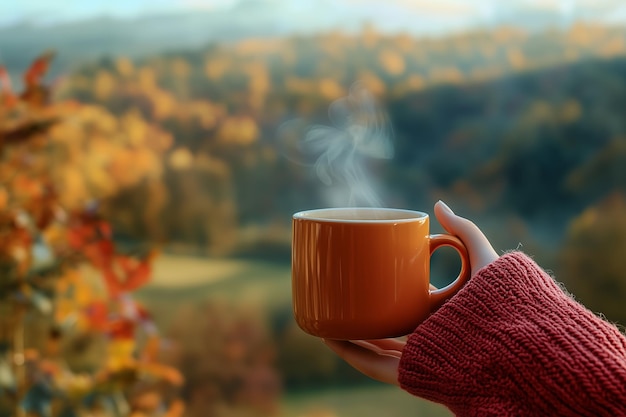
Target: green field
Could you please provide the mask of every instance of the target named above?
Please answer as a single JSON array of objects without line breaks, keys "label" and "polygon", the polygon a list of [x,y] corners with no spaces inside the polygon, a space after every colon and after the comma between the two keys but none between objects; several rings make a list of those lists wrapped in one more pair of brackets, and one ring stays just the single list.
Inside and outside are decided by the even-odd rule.
[{"label": "green field", "polygon": [[328,417],[419,417],[423,416],[436,417],[447,417],[452,415],[447,409],[442,406],[412,396],[396,387],[374,386],[322,391],[315,391],[286,396],[283,411],[285,416]]},{"label": "green field", "polygon": [[161,327],[167,325],[172,316],[172,311],[181,306],[213,300],[226,300],[244,304],[253,304],[266,309],[287,308],[291,301],[290,265],[256,261],[238,260],[208,259],[191,257],[164,255],[155,263],[153,283],[138,292],[138,297],[149,305]]},{"label": "green field", "polygon": [[[156,262],[153,283],[139,292],[139,298],[149,305],[160,328],[166,329],[170,321],[183,306],[213,300],[225,300],[236,303],[251,304],[264,309],[282,309],[289,308],[291,297],[290,270],[289,265],[254,261],[209,259],[164,255]],[[444,407],[416,398],[398,388],[379,385],[368,385],[320,390],[303,390],[293,393],[287,388],[281,409],[281,417],[312,417],[425,416],[451,416]]]}]

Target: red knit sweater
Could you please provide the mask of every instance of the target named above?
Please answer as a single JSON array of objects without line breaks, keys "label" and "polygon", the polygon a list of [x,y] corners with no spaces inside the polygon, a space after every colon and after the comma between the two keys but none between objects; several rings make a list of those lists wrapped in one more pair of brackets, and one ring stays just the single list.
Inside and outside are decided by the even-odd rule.
[{"label": "red knit sweater", "polygon": [[464,288],[419,326],[409,338],[400,362],[399,381],[403,388],[414,395],[446,405],[458,416],[572,416],[607,417],[626,416],[626,337],[614,326],[601,319],[568,296],[553,279],[524,254],[513,252],[503,256],[477,273]]}]

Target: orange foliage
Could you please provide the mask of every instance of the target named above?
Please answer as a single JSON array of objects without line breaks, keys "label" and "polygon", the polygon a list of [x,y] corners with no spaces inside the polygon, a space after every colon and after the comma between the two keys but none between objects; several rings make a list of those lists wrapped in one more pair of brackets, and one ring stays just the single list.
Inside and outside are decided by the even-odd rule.
[{"label": "orange foliage", "polygon": [[[150,320],[147,310],[132,299],[131,293],[150,281],[152,263],[158,252],[154,249],[139,257],[117,252],[110,224],[97,213],[98,205],[85,203],[112,196],[123,188],[135,185],[143,179],[158,177],[161,171],[158,155],[169,147],[168,136],[131,114],[120,124],[103,109],[74,102],[51,103],[49,89],[42,80],[54,55],[47,53],[36,59],[24,75],[24,93],[14,95],[6,70],[0,68],[0,190],[0,263],[5,272],[0,287],[0,306],[17,312],[15,317],[1,317],[13,329],[0,335],[19,338],[0,342],[15,349],[10,356],[17,358],[14,364],[18,394],[16,408],[28,413],[34,406],[31,401],[53,401],[30,393],[43,375],[58,389],[72,391],[72,395],[86,395],[95,387],[110,385],[119,372],[131,371],[138,375],[146,374],[176,386],[183,382],[178,371],[155,362],[158,338],[152,329],[148,355],[134,358],[136,325]],[[73,331],[65,328],[70,317],[82,319],[88,332],[104,332],[112,336],[107,366],[96,375],[78,377],[55,358],[59,351],[46,348],[21,351],[24,319],[32,308],[49,315],[48,325],[70,335]],[[87,283],[77,267],[88,262],[98,273],[107,291],[106,296],[98,296]],[[121,349],[114,344],[117,339],[127,340],[131,349]],[[24,362],[35,369],[33,376],[20,371]],[[22,395],[31,395],[28,403],[20,403]],[[107,178],[109,185],[103,186],[101,178]],[[126,384],[134,384],[134,379],[126,380]],[[112,367],[113,362],[123,367]],[[180,403],[173,410],[180,410]]]}]

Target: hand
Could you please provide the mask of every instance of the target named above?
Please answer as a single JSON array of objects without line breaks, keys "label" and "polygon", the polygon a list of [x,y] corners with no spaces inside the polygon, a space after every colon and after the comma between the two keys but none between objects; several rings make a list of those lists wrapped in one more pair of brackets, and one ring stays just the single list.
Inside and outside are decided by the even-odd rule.
[{"label": "hand", "polygon": [[[387,339],[385,340],[357,341],[347,341],[323,340],[333,351],[360,372],[376,380],[398,386],[398,366],[405,343],[402,339]],[[496,260],[498,256],[486,237],[474,223],[453,213],[451,209],[440,200],[434,207],[436,218],[447,232],[458,237],[466,246],[470,258],[471,272],[473,277],[479,270]]]}]

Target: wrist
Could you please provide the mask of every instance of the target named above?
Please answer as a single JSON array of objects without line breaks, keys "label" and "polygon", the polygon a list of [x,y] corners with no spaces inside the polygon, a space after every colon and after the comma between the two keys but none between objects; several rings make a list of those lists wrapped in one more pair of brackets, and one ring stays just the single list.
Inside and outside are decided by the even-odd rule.
[{"label": "wrist", "polygon": [[[416,395],[447,405],[459,415],[495,415],[552,411],[559,415],[572,415],[564,399],[579,407],[596,404],[602,396],[611,395],[626,385],[626,343],[615,327],[601,320],[568,296],[555,281],[520,251],[504,255],[481,270],[452,298],[418,327],[409,338],[402,355],[399,370],[399,383],[406,390]],[[596,379],[604,379],[603,393],[589,392],[588,385],[596,385]],[[622,368],[613,364],[620,361]]]}]

